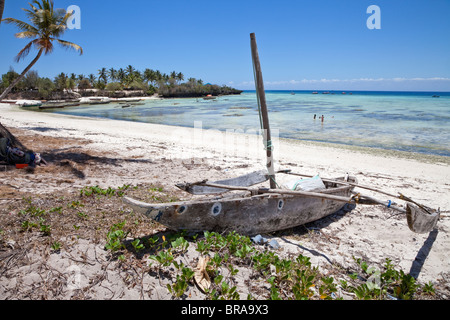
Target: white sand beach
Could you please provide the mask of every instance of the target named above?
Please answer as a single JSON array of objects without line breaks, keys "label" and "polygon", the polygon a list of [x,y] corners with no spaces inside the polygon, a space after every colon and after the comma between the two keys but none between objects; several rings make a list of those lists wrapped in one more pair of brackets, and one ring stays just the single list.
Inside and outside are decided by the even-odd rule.
[{"label": "white sand beach", "polygon": [[[421,283],[432,281],[439,284],[441,290],[450,290],[450,217],[450,162],[448,158],[372,149],[314,143],[282,139],[275,139],[274,144],[275,170],[290,169],[295,172],[330,178],[349,174],[357,177],[359,183],[396,194],[400,192],[420,203],[441,210],[441,218],[435,231],[429,234],[416,234],[409,230],[404,216],[386,208],[360,205],[348,213],[323,219],[309,229],[307,235],[301,238],[276,236],[282,251],[310,256],[313,263],[325,267],[335,263],[344,269],[354,263],[353,257],[363,257],[370,265],[381,266],[387,258],[406,272],[412,272]],[[168,190],[173,190],[177,182],[190,182],[206,179],[211,180],[232,177],[265,168],[265,151],[260,137],[252,134],[207,130],[167,126],[134,122],[86,118],[23,110],[16,106],[0,104],[0,122],[9,129],[18,128],[28,139],[21,142],[38,152],[62,152],[58,148],[43,150],[33,147],[33,141],[36,137],[52,139],[61,138],[67,141],[67,147],[74,152],[93,152],[115,158],[120,164],[105,163],[103,170],[87,165],[82,168],[83,176],[68,179],[55,173],[50,179],[44,174],[51,169],[38,167],[32,175],[19,170],[0,172],[0,185],[20,187],[20,191],[38,194],[47,194],[59,190],[78,188],[88,185],[111,186],[134,185],[153,182],[164,185]],[[91,290],[90,297],[96,299],[111,297],[115,299],[167,299],[171,296],[160,289],[158,295],[143,295],[139,288],[121,288],[114,283],[113,270],[109,270],[111,286],[108,290],[100,286]],[[8,298],[24,269],[8,278],[0,275],[0,297]],[[51,255],[47,262],[63,273],[73,261],[63,254],[59,256]],[[83,269],[83,277],[91,280],[99,272],[91,251],[89,260],[93,264]],[[78,242],[78,250],[93,250],[100,255],[100,244],[89,246],[89,238]],[[360,190],[382,200],[395,200],[379,194]],[[71,295],[66,291],[61,293],[61,298],[68,299]],[[25,279],[30,286],[39,279]],[[191,297],[202,299],[202,294],[198,292]],[[0,194],[1,204],[6,205],[5,197]],[[149,285],[152,279],[146,278],[142,283]],[[71,164],[76,169],[78,164],[75,159]],[[124,158],[136,160],[124,162]],[[49,167],[57,165],[50,162]]]}]

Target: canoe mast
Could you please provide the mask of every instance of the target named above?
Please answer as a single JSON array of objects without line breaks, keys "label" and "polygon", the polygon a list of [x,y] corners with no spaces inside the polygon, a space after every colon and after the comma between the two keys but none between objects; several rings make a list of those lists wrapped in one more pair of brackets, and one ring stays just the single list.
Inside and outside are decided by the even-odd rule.
[{"label": "canoe mast", "polygon": [[266,164],[270,181],[270,189],[276,189],[277,187],[275,177],[274,163],[273,158],[273,150],[268,114],[263,81],[257,46],[256,41],[255,34],[251,32],[250,36],[251,40],[251,46],[253,66],[257,100],[259,109],[260,120],[261,124],[261,128],[263,132],[263,141],[266,152],[267,162]]}]

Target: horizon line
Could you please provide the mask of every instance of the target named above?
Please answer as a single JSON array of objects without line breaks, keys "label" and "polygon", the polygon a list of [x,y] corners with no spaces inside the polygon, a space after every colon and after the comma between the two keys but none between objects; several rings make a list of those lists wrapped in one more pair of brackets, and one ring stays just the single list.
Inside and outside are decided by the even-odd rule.
[{"label": "horizon line", "polygon": [[[359,89],[355,90],[339,89],[332,89],[328,90],[322,89],[265,89],[266,93],[268,91],[282,91],[291,92],[300,91],[311,92],[309,91],[316,92],[344,92],[348,93],[357,92],[413,92],[434,93],[449,93],[450,95],[450,91],[439,91],[433,90],[431,91],[427,89],[428,90],[363,90]],[[240,89],[236,88],[236,89],[241,90],[245,92],[256,92],[256,90],[254,89]]]}]

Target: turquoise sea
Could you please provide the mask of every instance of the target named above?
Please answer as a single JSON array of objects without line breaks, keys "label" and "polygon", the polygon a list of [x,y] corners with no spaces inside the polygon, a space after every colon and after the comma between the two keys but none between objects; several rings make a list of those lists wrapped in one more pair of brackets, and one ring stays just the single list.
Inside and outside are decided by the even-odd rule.
[{"label": "turquoise sea", "polygon": [[[329,93],[308,91],[265,91],[269,114],[271,129],[278,129],[280,137],[293,139],[369,147],[445,156],[450,156],[450,93],[426,92],[343,92],[334,91]],[[160,100],[147,100],[144,104],[125,108],[115,103],[104,105],[83,105],[76,107],[43,111],[82,116],[97,117],[190,127],[194,127],[194,122],[201,121],[202,129],[235,130],[241,132],[256,132],[260,127],[255,91],[246,91],[240,95],[232,96],[221,96],[214,100],[205,100],[201,98],[168,99]],[[319,118],[324,115],[324,122]]]}]

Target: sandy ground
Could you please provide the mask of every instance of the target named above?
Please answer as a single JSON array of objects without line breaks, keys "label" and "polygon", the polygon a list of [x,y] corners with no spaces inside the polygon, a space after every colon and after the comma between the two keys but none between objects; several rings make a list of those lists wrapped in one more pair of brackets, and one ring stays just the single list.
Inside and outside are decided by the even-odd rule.
[{"label": "sandy ground", "polygon": [[[233,177],[264,168],[265,160],[263,146],[259,137],[251,134],[202,130],[200,123],[193,129],[123,121],[83,118],[23,110],[16,106],[0,105],[0,122],[19,136],[24,144],[42,154],[51,163],[46,168],[38,167],[32,173],[0,166],[0,205],[5,206],[23,194],[41,195],[73,190],[92,185],[104,187],[153,183],[163,185],[166,190],[178,192],[174,185],[179,182],[190,182],[206,179],[212,180]],[[349,212],[342,212],[285,234],[281,232],[264,236],[275,237],[284,253],[301,254],[311,257],[313,263],[323,267],[339,265],[342,269],[354,266],[353,257],[361,257],[370,265],[381,266],[387,258],[404,271],[412,274],[422,283],[432,281],[444,293],[440,297],[446,299],[450,291],[449,215],[450,205],[450,163],[448,158],[360,148],[343,147],[274,138],[276,169],[291,169],[295,172],[313,175],[318,173],[323,177],[336,177],[348,173],[356,177],[361,184],[372,186],[394,194],[401,192],[419,202],[441,210],[441,218],[436,229],[429,234],[417,234],[410,231],[403,216],[379,206],[358,206]],[[132,288],[126,285],[126,279],[115,271],[116,262],[108,261],[103,242],[90,239],[67,240],[72,245],[57,255],[34,251],[25,253],[30,262],[26,265],[13,265],[0,275],[0,298],[7,299],[18,297],[19,286],[37,287],[46,276],[66,275],[66,287],[48,297],[55,299],[70,299],[75,297],[67,277],[73,273],[86,289],[83,299],[170,299],[170,293],[148,273],[142,272],[140,284]],[[14,243],[8,243],[6,237],[0,255],[4,262],[16,253]],[[193,287],[190,298],[204,299],[201,293]],[[382,195],[361,190],[361,192],[385,200],[390,200]],[[38,298],[29,294],[26,298]]]}]

